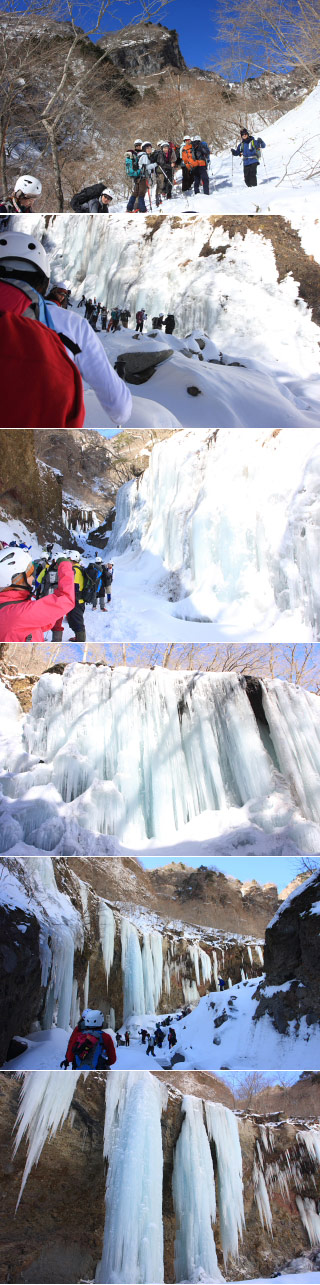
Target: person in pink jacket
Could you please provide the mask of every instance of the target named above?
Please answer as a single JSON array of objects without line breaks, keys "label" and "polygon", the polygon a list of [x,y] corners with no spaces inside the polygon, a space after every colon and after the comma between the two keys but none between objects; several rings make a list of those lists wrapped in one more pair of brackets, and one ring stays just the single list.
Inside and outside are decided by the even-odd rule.
[{"label": "person in pink jacket", "polygon": [[55,623],[75,606],[74,574],[71,560],[61,559],[58,566],[58,586],[54,592],[37,600],[32,598],[32,592],[34,576],[34,569],[29,552],[18,547],[8,546],[0,550],[0,642],[44,642],[44,632],[54,627]]}]

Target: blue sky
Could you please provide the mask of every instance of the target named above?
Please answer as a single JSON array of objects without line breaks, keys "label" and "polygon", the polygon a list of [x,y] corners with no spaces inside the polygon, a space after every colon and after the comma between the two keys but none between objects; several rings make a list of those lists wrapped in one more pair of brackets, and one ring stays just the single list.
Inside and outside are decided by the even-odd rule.
[{"label": "blue sky", "polygon": [[140,856],[139,860],[145,868],[166,865],[171,862],[181,862],[193,868],[203,865],[221,870],[227,876],[232,876],[244,882],[253,879],[262,884],[271,882],[275,883],[280,891],[287,886],[289,882],[296,877],[299,869],[299,858],[293,857],[286,858],[276,857],[238,857],[214,858],[192,857],[188,858],[180,857],[146,857]]}]

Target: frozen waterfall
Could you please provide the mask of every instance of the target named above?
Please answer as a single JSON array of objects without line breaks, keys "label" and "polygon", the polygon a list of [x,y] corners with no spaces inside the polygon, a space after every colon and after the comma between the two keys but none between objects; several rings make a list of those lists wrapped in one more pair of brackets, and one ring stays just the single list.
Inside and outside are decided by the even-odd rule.
[{"label": "frozen waterfall", "polygon": [[107,1077],[104,1151],[108,1164],[106,1187],[106,1208],[103,1252],[96,1276],[96,1282],[135,1284],[155,1282],[160,1285],[164,1281],[162,1202],[163,1163],[161,1125],[162,1110],[166,1103],[166,1093],[157,1079],[148,1073],[119,1071]]},{"label": "frozen waterfall", "polygon": [[17,1204],[19,1204],[26,1182],[34,1164],[38,1163],[43,1148],[47,1138],[53,1137],[66,1120],[75,1090],[77,1081],[82,1072],[73,1070],[63,1074],[59,1071],[37,1071],[24,1074],[23,1083],[17,1117],[17,1133],[14,1146],[14,1156],[25,1134],[27,1135],[27,1157]]},{"label": "frozen waterfall", "polygon": [[162,978],[163,962],[162,941],[161,934],[157,932],[144,933],[141,950],[139,935],[135,926],[128,920],[122,917],[121,924],[122,965],[124,998],[124,1020],[134,1014],[155,1013],[162,993]]},{"label": "frozen waterfall", "polygon": [[237,1121],[235,1115],[226,1107],[218,1103],[205,1101],[205,1114],[209,1138],[213,1140],[215,1145],[217,1161],[217,1176],[220,1225],[220,1233],[225,1265],[229,1255],[237,1258],[239,1245],[239,1238],[241,1238],[245,1220],[244,1215],[242,1167],[242,1158]]},{"label": "frozen waterfall", "polygon": [[223,1278],[218,1267],[214,1237],[212,1226],[216,1218],[216,1204],[214,1174],[210,1147],[203,1117],[203,1105],[201,1099],[187,1095],[183,1099],[184,1118],[176,1146],[172,1183],[174,1204],[177,1222],[177,1228],[175,1248],[175,1270],[177,1282],[197,1282],[207,1278],[212,1282],[221,1282]]},{"label": "frozen waterfall", "polygon": [[133,550],[135,568],[149,587],[167,597],[172,575],[176,584],[174,615],[185,619],[218,621],[218,638],[282,638],[282,620],[285,642],[288,637],[288,620],[303,631],[302,639],[320,637],[319,555],[320,510],[319,505],[320,455],[319,435],[317,429],[294,430],[294,445],[291,429],[281,429],[277,435],[248,427],[244,430],[222,428],[215,434],[208,429],[184,430],[153,447],[148,468],[140,479],[125,484],[117,494],[116,515],[108,548],[118,555]]},{"label": "frozen waterfall", "polygon": [[[278,680],[260,683],[267,725],[260,729],[242,681],[233,673],[175,671],[159,667],[151,669],[71,664],[60,675],[45,673],[34,687],[32,710],[24,720],[24,741],[27,753],[21,770],[14,758],[14,770],[2,779],[4,794],[0,827],[3,837],[2,851],[9,851],[13,842],[27,845],[29,851],[70,855],[77,851],[97,853],[95,837],[116,835],[115,843],[132,852],[153,844],[170,846],[201,835],[210,836],[211,850],[224,850],[224,836],[228,835],[233,849],[271,853],[318,852],[320,847],[320,697]],[[44,760],[37,768],[46,771],[45,784],[34,787],[36,758]],[[148,979],[152,971],[147,940],[142,961]],[[159,983],[159,954],[152,958],[155,994]],[[106,945],[109,931],[104,925],[101,937]],[[207,966],[199,955],[200,968]],[[104,844],[98,850],[109,851]]]},{"label": "frozen waterfall", "polygon": [[99,900],[99,925],[100,939],[106,975],[108,982],[111,967],[113,962],[114,954],[115,932],[115,920],[111,909],[104,900]]}]

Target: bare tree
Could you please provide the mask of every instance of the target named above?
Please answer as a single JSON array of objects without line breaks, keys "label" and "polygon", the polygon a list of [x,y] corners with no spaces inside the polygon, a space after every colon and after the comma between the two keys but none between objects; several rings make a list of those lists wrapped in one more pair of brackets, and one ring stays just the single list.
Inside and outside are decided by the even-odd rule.
[{"label": "bare tree", "polygon": [[279,4],[277,0],[219,0],[216,16],[216,33],[222,44],[224,65],[227,57],[235,79],[245,78],[249,75],[260,75],[264,72],[285,72],[296,67],[302,67],[310,83],[314,83],[316,77],[315,66],[320,54],[320,0],[287,0],[285,5]]}]

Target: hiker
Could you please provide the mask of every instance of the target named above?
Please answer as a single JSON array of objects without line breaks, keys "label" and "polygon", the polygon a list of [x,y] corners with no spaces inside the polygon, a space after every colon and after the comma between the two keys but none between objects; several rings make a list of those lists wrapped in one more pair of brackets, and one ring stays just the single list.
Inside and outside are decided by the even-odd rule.
[{"label": "hiker", "polygon": [[150,188],[150,180],[155,167],[151,160],[152,148],[152,144],[148,142],[141,144],[142,151],[137,149],[137,143],[131,151],[126,153],[126,170],[127,176],[133,178],[134,182],[133,190],[126,207],[127,212],[133,212],[137,203],[138,212],[146,212],[145,196],[147,191],[149,192],[149,199],[151,205]]},{"label": "hiker", "polygon": [[106,332],[108,315],[108,310],[106,306],[104,304],[101,308],[100,316],[101,320],[101,330]]},{"label": "hiker", "polygon": [[260,154],[261,148],[264,149],[266,145],[260,137],[256,139],[248,132],[247,128],[242,128],[240,131],[241,140],[236,149],[231,149],[233,157],[242,155],[243,159],[243,165],[244,179],[246,186],[251,187],[257,186],[257,171],[260,160]]},{"label": "hiker", "polygon": [[68,300],[68,290],[61,282],[52,286],[49,292],[45,297],[46,302],[53,302],[57,303],[57,305],[66,310],[70,306]]},{"label": "hiker", "polygon": [[90,320],[90,318],[93,306],[93,302],[91,298],[90,298],[86,301],[85,306],[85,320]]},{"label": "hiker", "polygon": [[205,195],[209,195],[209,179],[207,167],[210,157],[210,150],[207,143],[201,139],[200,135],[193,136],[193,149],[196,162],[203,160],[205,161],[205,165],[201,167],[198,164],[194,182],[194,192],[196,196],[199,192],[201,183],[203,188],[203,192]]},{"label": "hiker", "polygon": [[219,977],[219,989],[220,991],[224,991],[226,988],[226,984],[224,979],[220,976]]},{"label": "hiker", "polygon": [[59,1066],[67,1068],[70,1062],[73,1069],[107,1069],[116,1063],[116,1050],[111,1035],[103,1030],[104,1015],[101,1011],[92,1009],[85,1009],[69,1040],[65,1058]]},{"label": "hiker", "polygon": [[185,135],[180,148],[180,160],[182,171],[182,193],[189,191],[192,185],[192,181],[190,170],[185,161],[183,156],[184,148],[187,148],[192,145],[192,139],[190,135]]},{"label": "hiker", "polygon": [[120,315],[120,319],[122,324],[124,328],[128,328],[128,321],[131,316],[131,313],[128,308],[121,310]]},{"label": "hiker", "polygon": [[34,566],[28,551],[8,547],[0,551],[0,641],[6,642],[44,641],[44,633],[55,625],[56,621],[65,613],[73,609],[75,602],[75,592],[72,566],[70,560],[57,559],[57,585],[52,593],[36,601],[32,596],[34,577]]},{"label": "hiker", "polygon": [[90,314],[89,323],[94,331],[96,332],[96,327],[100,312],[100,305],[95,302],[92,306],[91,312]]},{"label": "hiker", "polygon": [[11,196],[0,201],[0,213],[32,213],[35,198],[41,195],[42,191],[42,183],[32,175],[24,175],[17,179],[14,189]]},{"label": "hiker", "polygon": [[141,332],[142,334],[144,322],[147,318],[147,314],[144,309],[141,309],[136,312],[136,329],[135,333]]},{"label": "hiker", "polygon": [[168,316],[164,319],[165,333],[171,335],[173,332],[175,328],[175,318],[173,314],[168,314]]},{"label": "hiker", "polygon": [[209,194],[209,183],[206,165],[207,164],[201,141],[197,138],[195,142],[192,138],[183,141],[181,152],[181,157],[184,168],[186,172],[185,181],[183,177],[182,187],[184,191],[190,190],[193,184],[197,185],[197,191],[198,193],[201,177],[201,171],[205,171],[203,178],[204,190],[206,194]]},{"label": "hiker", "polygon": [[159,1047],[161,1050],[165,1037],[165,1032],[158,1028],[156,1028],[155,1037],[155,1045]]},{"label": "hiker", "polygon": [[86,308],[86,298],[84,294],[83,293],[81,300],[78,302],[77,307],[78,309],[83,306]]},{"label": "hiker", "polygon": [[110,321],[108,327],[108,332],[110,329],[112,333],[113,333],[120,329],[120,310],[117,306],[111,310],[111,314]]},{"label": "hiker", "polygon": [[128,1030],[126,1030],[125,1035],[125,1046],[128,1047],[130,1046],[130,1034]]},{"label": "hiker", "polygon": [[175,1048],[176,1039],[176,1035],[175,1028],[171,1027],[170,1026],[170,1031],[168,1031],[168,1048],[169,1046],[172,1050],[174,1046]]},{"label": "hiker", "polygon": [[[66,618],[70,628],[74,630],[74,637],[69,640],[72,642],[86,642],[86,635],[84,619],[85,609],[85,598],[84,594],[85,584],[85,577],[84,570],[80,565],[81,559],[81,555],[78,550],[71,549],[61,556],[72,562],[74,578],[75,600],[74,605],[71,610],[66,613]],[[63,616],[57,622],[52,631],[52,642],[58,642],[62,641],[63,635]]]},{"label": "hiker", "polygon": [[92,606],[95,611],[97,604],[97,599],[99,599],[100,610],[104,612],[107,610],[105,606],[105,596],[107,590],[107,602],[111,602],[111,587],[113,576],[113,568],[111,563],[105,567],[101,556],[96,555],[95,563],[90,563],[87,569],[87,574],[94,583],[94,589],[92,597]]},{"label": "hiker", "polygon": [[159,206],[162,202],[162,196],[170,200],[172,196],[173,178],[173,171],[177,160],[176,153],[168,141],[163,141],[151,155],[151,161],[155,163],[156,187],[156,205]]},{"label": "hiker", "polygon": [[155,1039],[154,1035],[150,1034],[148,1034],[148,1045],[146,1051],[146,1055],[149,1056],[150,1052],[154,1059],[155,1055],[155,1051],[154,1053],[155,1045]]},{"label": "hiker", "polygon": [[[70,309],[61,316],[61,308],[55,303],[47,303],[43,297],[49,284],[50,264],[41,242],[22,233],[0,233],[0,338],[1,410],[0,427],[48,427],[48,407],[52,427],[79,427],[83,425],[85,414],[82,378],[92,387],[102,407],[115,424],[126,423],[131,414],[132,400],[130,391],[112,368],[100,342],[85,319]],[[42,324],[35,328],[34,320]]]},{"label": "hiker", "polygon": [[137,1033],[141,1035],[141,1044],[145,1046],[146,1040],[146,1039],[149,1035],[149,1032],[144,1028],[140,1028],[142,1029]]},{"label": "hiker", "polygon": [[99,182],[83,189],[72,197],[70,202],[72,210],[76,212],[99,213],[109,214],[112,201],[114,198],[114,193],[112,189],[103,182]]}]

